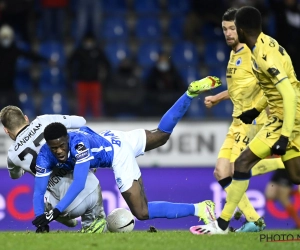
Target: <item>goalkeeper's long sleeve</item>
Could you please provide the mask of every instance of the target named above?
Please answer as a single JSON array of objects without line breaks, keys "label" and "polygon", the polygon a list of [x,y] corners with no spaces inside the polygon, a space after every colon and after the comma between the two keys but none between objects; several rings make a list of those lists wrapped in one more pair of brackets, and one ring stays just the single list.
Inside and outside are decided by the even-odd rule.
[{"label": "goalkeeper's long sleeve", "polygon": [[283,113],[284,111],[283,118],[283,124],[281,132],[281,135],[285,136],[289,138],[292,132],[294,125],[296,115],[297,97],[293,87],[287,77],[280,82],[276,85],[276,87],[280,93],[283,99]]}]

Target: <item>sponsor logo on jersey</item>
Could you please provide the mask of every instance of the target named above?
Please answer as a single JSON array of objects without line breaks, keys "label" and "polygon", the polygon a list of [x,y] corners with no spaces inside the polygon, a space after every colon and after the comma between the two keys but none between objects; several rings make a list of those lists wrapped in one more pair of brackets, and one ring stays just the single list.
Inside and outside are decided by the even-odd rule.
[{"label": "sponsor logo on jersey", "polygon": [[36,133],[42,126],[43,125],[39,123],[39,124],[30,130],[28,134],[19,141],[17,143],[14,148],[15,152],[16,151],[28,141],[29,141],[31,137],[33,137]]},{"label": "sponsor logo on jersey", "polygon": [[235,64],[236,66],[240,66],[242,63],[242,59],[243,58],[239,57],[236,62]]},{"label": "sponsor logo on jersey", "polygon": [[75,147],[76,151],[79,153],[80,153],[86,150],[86,148],[83,142],[78,143]]},{"label": "sponsor logo on jersey", "polygon": [[35,167],[37,173],[42,173],[40,174],[46,173],[46,169],[38,166]]},{"label": "sponsor logo on jersey", "polygon": [[78,143],[75,147],[75,150],[79,153],[75,155],[77,161],[85,158],[89,156],[89,152],[87,148],[85,146],[83,142]]},{"label": "sponsor logo on jersey", "polygon": [[56,169],[55,175],[50,177],[48,184],[48,186],[49,188],[54,187],[58,182],[59,184],[60,180],[69,172],[66,170],[61,168],[57,170]]},{"label": "sponsor logo on jersey", "polygon": [[280,71],[274,67],[271,67],[267,70],[269,74],[273,76],[278,76],[276,75],[280,74]]}]

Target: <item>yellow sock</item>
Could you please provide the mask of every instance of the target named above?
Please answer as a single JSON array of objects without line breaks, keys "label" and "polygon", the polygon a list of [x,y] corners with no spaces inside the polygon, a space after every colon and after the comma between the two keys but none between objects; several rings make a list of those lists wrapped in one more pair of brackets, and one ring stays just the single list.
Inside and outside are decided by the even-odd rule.
[{"label": "yellow sock", "polygon": [[249,180],[232,180],[231,184],[229,185],[231,186],[228,190],[226,201],[224,208],[221,213],[221,215],[220,217],[226,221],[229,221],[231,218],[236,208],[240,202],[247,189],[249,184]]},{"label": "yellow sock", "polygon": [[277,169],[281,169],[285,168],[283,163],[281,159],[282,158],[275,158],[271,159],[264,159],[258,162],[252,169],[252,176],[253,176],[264,174],[273,171]]},{"label": "yellow sock", "polygon": [[[240,209],[245,216],[247,220],[247,221],[251,221],[255,222],[256,221],[260,218],[259,214],[258,214],[249,200],[246,194],[245,192],[241,199],[239,203],[238,204],[239,209]],[[228,193],[230,188],[232,188],[232,185],[230,185],[224,190]]]}]

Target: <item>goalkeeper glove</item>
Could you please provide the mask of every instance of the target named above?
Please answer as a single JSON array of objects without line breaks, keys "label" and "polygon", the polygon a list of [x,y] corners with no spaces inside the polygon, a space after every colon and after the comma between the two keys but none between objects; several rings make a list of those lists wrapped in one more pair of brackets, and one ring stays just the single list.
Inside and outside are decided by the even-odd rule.
[{"label": "goalkeeper glove", "polygon": [[251,124],[254,119],[258,116],[259,116],[260,112],[256,109],[255,108],[248,110],[244,112],[239,116],[236,118],[239,118],[243,123],[247,124]]},{"label": "goalkeeper glove", "polygon": [[272,147],[271,149],[272,153],[272,154],[281,155],[285,155],[287,147],[289,140],[289,138],[285,136],[281,135],[279,138]]},{"label": "goalkeeper glove", "polygon": [[44,225],[46,226],[40,226],[36,229],[36,233],[48,233],[50,228],[49,225]]},{"label": "goalkeeper glove", "polygon": [[31,223],[37,227],[42,227],[47,225],[52,221],[56,219],[61,213],[57,208],[52,209],[54,210],[50,210],[50,211],[36,217]]}]

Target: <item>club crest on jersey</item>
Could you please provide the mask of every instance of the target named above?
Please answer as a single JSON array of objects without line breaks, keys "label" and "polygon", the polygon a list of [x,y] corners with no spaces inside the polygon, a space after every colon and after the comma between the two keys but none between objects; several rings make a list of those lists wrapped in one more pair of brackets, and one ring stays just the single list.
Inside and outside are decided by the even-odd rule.
[{"label": "club crest on jersey", "polygon": [[44,174],[42,173],[46,173],[46,169],[38,166],[35,167],[37,173]]},{"label": "club crest on jersey", "polygon": [[242,58],[239,57],[236,62],[235,64],[236,66],[240,66],[242,63]]},{"label": "club crest on jersey", "polygon": [[116,182],[118,185],[119,186],[123,185],[122,184],[122,182],[121,178],[117,178],[116,181]]},{"label": "club crest on jersey", "polygon": [[76,160],[80,160],[85,158],[89,156],[89,152],[87,148],[85,146],[83,142],[78,143],[75,147],[75,151],[76,150],[78,154],[75,155],[76,159]]}]

